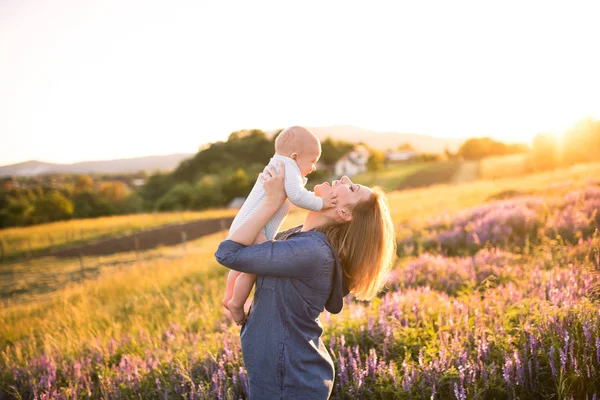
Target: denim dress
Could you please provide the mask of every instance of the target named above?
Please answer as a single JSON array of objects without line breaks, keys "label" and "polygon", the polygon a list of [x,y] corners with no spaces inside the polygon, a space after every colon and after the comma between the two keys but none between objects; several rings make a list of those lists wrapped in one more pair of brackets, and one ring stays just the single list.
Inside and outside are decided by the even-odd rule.
[{"label": "denim dress", "polygon": [[215,256],[219,263],[231,269],[258,275],[254,296],[247,320],[240,332],[243,357],[249,380],[249,396],[250,400],[269,399],[327,399],[332,391],[334,379],[334,364],[321,338],[323,331],[319,316],[325,309],[332,313],[339,313],[343,305],[343,297],[349,292],[343,278],[342,269],[336,254],[324,234],[313,230],[302,232],[296,227],[277,236],[277,240],[246,246],[227,239],[220,244]]}]

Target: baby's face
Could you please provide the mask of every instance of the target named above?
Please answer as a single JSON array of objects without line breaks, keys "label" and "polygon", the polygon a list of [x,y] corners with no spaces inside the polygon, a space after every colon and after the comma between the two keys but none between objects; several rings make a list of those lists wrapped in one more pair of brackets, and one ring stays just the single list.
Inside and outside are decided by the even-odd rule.
[{"label": "baby's face", "polygon": [[313,146],[308,146],[300,152],[295,160],[300,170],[303,177],[305,177],[316,169],[316,164],[320,158],[321,152],[320,146],[317,145]]}]

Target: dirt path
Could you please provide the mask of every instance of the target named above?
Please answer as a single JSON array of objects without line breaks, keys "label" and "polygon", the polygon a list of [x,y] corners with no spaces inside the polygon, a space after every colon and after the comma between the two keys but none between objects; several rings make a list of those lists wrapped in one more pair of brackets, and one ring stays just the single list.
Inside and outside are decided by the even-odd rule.
[{"label": "dirt path", "polygon": [[465,161],[460,164],[460,166],[454,175],[450,180],[450,183],[454,184],[475,181],[479,176],[479,167],[480,165],[478,161]]},{"label": "dirt path", "polygon": [[399,190],[424,187],[429,186],[434,184],[447,183],[451,180],[458,170],[460,165],[458,162],[447,162],[443,163],[437,163],[416,172],[405,179],[397,188]]},{"label": "dirt path", "polygon": [[233,216],[224,218],[204,219],[191,222],[168,225],[127,236],[107,239],[81,245],[38,254],[37,257],[49,256],[60,257],[69,257],[105,255],[121,252],[125,252],[151,249],[160,246],[166,246],[179,244],[184,241],[188,241],[229,228],[233,220]]}]

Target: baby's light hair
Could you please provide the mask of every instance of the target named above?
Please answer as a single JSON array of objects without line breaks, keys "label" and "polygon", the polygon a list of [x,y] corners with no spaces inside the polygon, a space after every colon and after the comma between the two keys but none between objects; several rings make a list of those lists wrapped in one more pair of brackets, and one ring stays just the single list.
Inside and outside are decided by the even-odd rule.
[{"label": "baby's light hair", "polygon": [[301,126],[292,126],[283,130],[275,139],[275,151],[279,154],[288,156],[294,152],[300,152],[307,144],[306,138],[313,136],[320,148],[320,142],[316,136],[316,135],[306,128]]}]

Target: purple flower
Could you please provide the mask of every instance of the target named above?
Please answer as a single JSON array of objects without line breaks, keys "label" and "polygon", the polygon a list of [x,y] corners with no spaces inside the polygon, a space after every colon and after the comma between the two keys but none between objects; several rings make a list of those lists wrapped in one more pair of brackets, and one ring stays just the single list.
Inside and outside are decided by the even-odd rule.
[{"label": "purple flower", "polygon": [[454,386],[454,393],[457,400],[465,400],[466,398],[466,393],[465,389],[461,384],[460,389],[457,383],[455,381]]},{"label": "purple flower", "polygon": [[553,377],[557,377],[557,373],[554,361],[555,355],[555,351],[554,346],[551,346],[550,349],[550,357],[549,359]]}]

